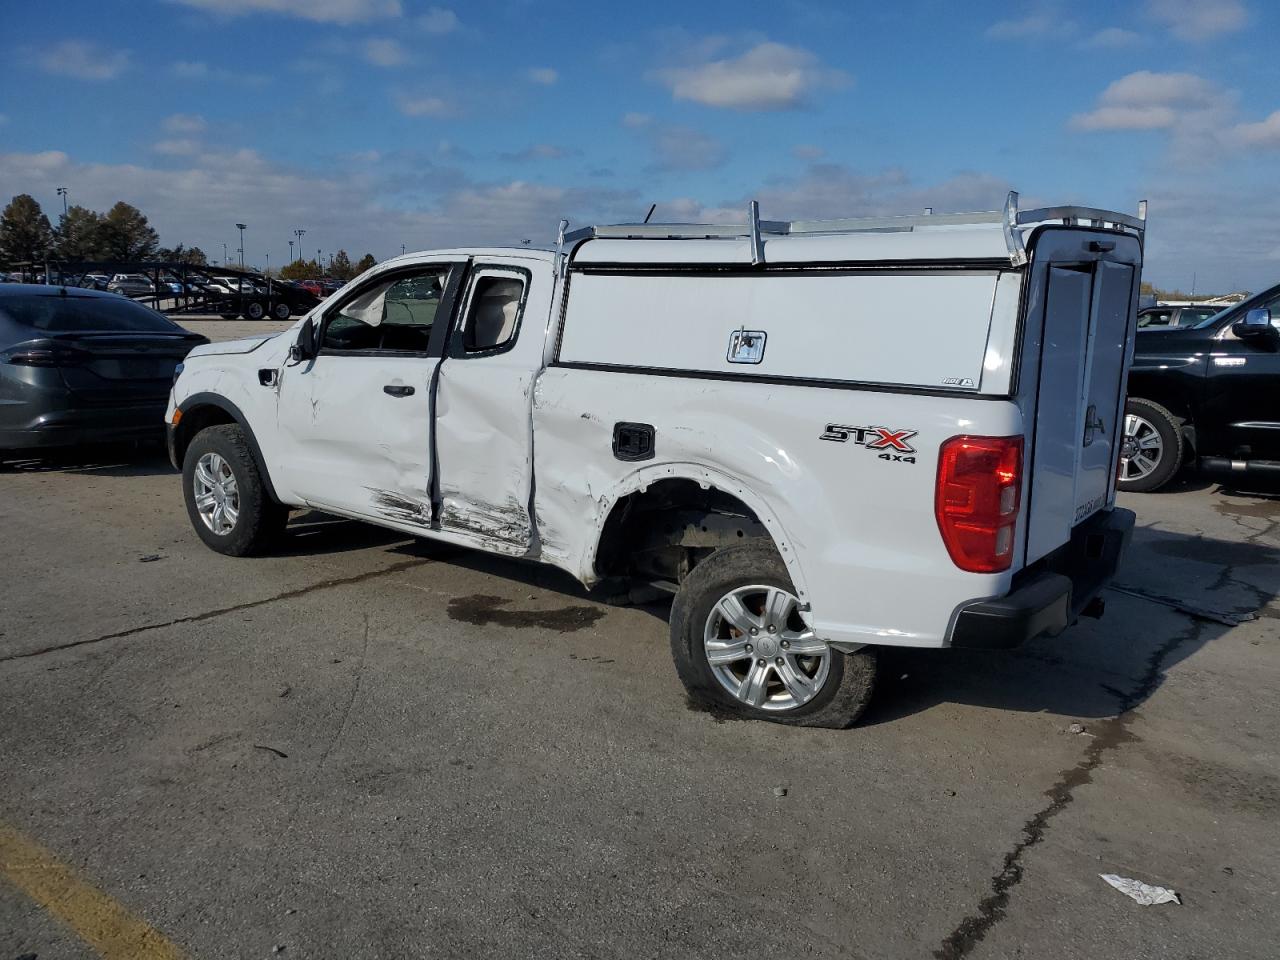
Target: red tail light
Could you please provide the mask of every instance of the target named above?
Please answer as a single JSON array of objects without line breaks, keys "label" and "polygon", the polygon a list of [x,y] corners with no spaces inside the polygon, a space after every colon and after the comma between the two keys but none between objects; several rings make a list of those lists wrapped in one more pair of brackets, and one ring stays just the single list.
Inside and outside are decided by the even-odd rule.
[{"label": "red tail light", "polygon": [[85,352],[75,349],[55,346],[51,348],[20,348],[6,355],[0,355],[11,364],[38,367],[61,367],[83,365],[89,357]]},{"label": "red tail light", "polygon": [[956,436],[941,445],[935,499],[935,514],[943,540],[954,563],[965,571],[989,573],[1007,570],[1013,559],[1016,523],[1020,501],[1023,443],[1022,436],[1006,437]]}]

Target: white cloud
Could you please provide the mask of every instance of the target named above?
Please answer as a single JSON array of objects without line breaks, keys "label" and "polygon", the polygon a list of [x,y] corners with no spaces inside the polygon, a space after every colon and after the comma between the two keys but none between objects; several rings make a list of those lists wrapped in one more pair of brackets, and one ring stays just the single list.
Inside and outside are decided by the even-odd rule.
[{"label": "white cloud", "polygon": [[522,162],[538,160],[548,160],[561,159],[569,153],[566,149],[553,144],[539,143],[517,152],[500,154],[500,159],[510,162]]},{"label": "white cloud", "polygon": [[547,67],[542,68],[533,68],[528,71],[528,78],[534,83],[542,85],[554,85],[558,80],[559,76],[557,70]]},{"label": "white cloud", "polygon": [[622,121],[625,126],[634,129],[645,127],[652,122],[652,116],[648,114],[637,112],[629,112],[623,115]]},{"label": "white cloud", "polygon": [[429,34],[440,35],[450,33],[459,27],[459,19],[453,10],[437,7],[430,7],[425,13],[418,17],[417,22],[420,27]]},{"label": "white cloud", "polygon": [[207,62],[199,61],[180,60],[172,62],[169,66],[169,70],[177,79],[196,81],[213,81],[219,84],[231,84],[248,87],[259,87],[267,84],[271,79],[264,74],[211,67]]},{"label": "white cloud", "polygon": [[768,41],[757,44],[738,56],[658,69],[651,75],[668,88],[675,99],[690,101],[713,107],[743,110],[780,110],[800,107],[816,90],[847,84],[850,79],[847,74],[824,66],[812,52],[801,48]]},{"label": "white cloud", "polygon": [[361,47],[362,54],[368,62],[378,67],[389,68],[404,64],[407,60],[407,53],[397,40],[389,38],[373,38],[364,41]]},{"label": "white cloud", "polygon": [[0,126],[6,125],[9,121],[9,117],[5,114],[0,114]]},{"label": "white cloud", "polygon": [[664,125],[650,129],[651,144],[654,151],[654,170],[707,170],[722,166],[727,157],[727,151],[722,143],[710,135],[689,127],[680,125]]},{"label": "white cloud", "polygon": [[201,152],[202,146],[199,141],[189,138],[176,138],[161,140],[152,145],[152,150],[157,153],[168,156],[192,156]]},{"label": "white cloud", "polygon": [[400,0],[171,0],[188,6],[224,16],[236,16],[265,13],[295,17],[316,22],[347,24],[400,16],[402,9]]},{"label": "white cloud", "polygon": [[1194,74],[1137,71],[1114,81],[1103,91],[1094,110],[1073,116],[1071,126],[1083,130],[1134,130],[1179,129],[1189,132],[1191,127],[1200,132],[1220,125],[1233,100],[1232,96],[1207,80]]},{"label": "white cloud", "polygon": [[398,107],[404,115],[414,117],[431,117],[442,118],[454,115],[454,107],[450,102],[441,97],[428,95],[417,96],[411,95],[402,95],[396,99]]},{"label": "white cloud", "polygon": [[793,157],[803,160],[818,160],[824,157],[826,152],[822,147],[810,144],[798,144],[792,148],[791,152]]},{"label": "white cloud", "polygon": [[1108,27],[1096,32],[1084,42],[1084,46],[1099,49],[1117,49],[1134,46],[1142,42],[1142,35],[1134,31],[1116,27]]},{"label": "white cloud", "polygon": [[196,114],[189,114],[177,113],[166,117],[161,124],[167,132],[178,134],[185,134],[200,133],[206,129],[207,124],[203,116]]},{"label": "white cloud", "polygon": [[1259,122],[1237,124],[1230,132],[1230,137],[1234,142],[1247,147],[1280,148],[1280,109]]},{"label": "white cloud", "polygon": [[63,40],[54,44],[38,58],[40,66],[47,73],[80,79],[97,81],[115,79],[130,66],[131,52],[127,50],[109,50],[92,42],[79,40]]},{"label": "white cloud", "polygon": [[1147,0],[1147,12],[1150,17],[1165,26],[1178,38],[1189,41],[1202,41],[1241,29],[1248,22],[1248,13],[1241,0]]},{"label": "white cloud", "polygon": [[1070,21],[1064,20],[1053,10],[1040,10],[1019,18],[998,21],[987,28],[986,35],[993,39],[1012,40],[1039,37],[1074,31],[1074,25]]},{"label": "white cloud", "polygon": [[184,79],[203,79],[208,77],[211,71],[209,65],[202,61],[174,61],[170,68],[174,75]]}]

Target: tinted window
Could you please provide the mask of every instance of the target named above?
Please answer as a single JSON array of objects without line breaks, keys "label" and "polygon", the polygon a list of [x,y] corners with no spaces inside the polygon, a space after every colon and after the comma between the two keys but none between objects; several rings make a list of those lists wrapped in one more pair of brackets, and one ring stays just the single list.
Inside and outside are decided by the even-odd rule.
[{"label": "tinted window", "polygon": [[1159,326],[1167,326],[1170,322],[1173,312],[1172,310],[1162,310],[1160,311],[1150,311],[1143,313],[1139,316],[1138,323],[1138,327]]},{"label": "tinted window", "polygon": [[179,332],[180,328],[159,314],[130,300],[114,297],[95,297],[48,295],[12,296],[0,298],[0,310],[21,325],[51,332],[98,331],[109,332],[125,331]]},{"label": "tinted window", "polygon": [[447,268],[442,267],[390,281],[381,281],[363,288],[330,316],[326,325],[322,345],[323,349],[344,351],[383,350],[424,353],[428,348],[436,312],[439,306],[447,276]]}]

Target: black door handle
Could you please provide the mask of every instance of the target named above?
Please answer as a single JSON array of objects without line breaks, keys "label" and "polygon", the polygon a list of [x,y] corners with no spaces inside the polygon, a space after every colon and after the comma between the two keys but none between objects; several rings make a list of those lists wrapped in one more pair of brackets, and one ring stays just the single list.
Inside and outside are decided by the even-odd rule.
[{"label": "black door handle", "polygon": [[394,397],[405,397],[413,395],[415,391],[414,387],[407,385],[388,384],[383,387],[383,392]]}]

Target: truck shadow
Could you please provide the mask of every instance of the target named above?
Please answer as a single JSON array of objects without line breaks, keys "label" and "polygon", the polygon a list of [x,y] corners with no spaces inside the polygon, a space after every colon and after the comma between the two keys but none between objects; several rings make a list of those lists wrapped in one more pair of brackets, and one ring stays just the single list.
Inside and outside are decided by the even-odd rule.
[{"label": "truck shadow", "polygon": [[116,477],[146,477],[177,473],[169,463],[164,445],[159,441],[151,443],[84,445],[75,447],[9,452],[0,457],[0,474],[77,473]]},{"label": "truck shadow", "polygon": [[[1102,594],[1108,607],[1101,620],[1082,620],[1056,638],[1042,638],[1013,651],[886,649],[881,653],[881,684],[862,725],[890,722],[947,703],[1082,719],[1111,717],[1140,705],[1160,688],[1169,670],[1234,630],[1249,629],[1217,620],[1252,615],[1269,619],[1280,615],[1267,607],[1280,595],[1280,549],[1251,540],[1225,540],[1139,527],[1113,587]],[[1266,504],[1280,522],[1280,504]]]}]

